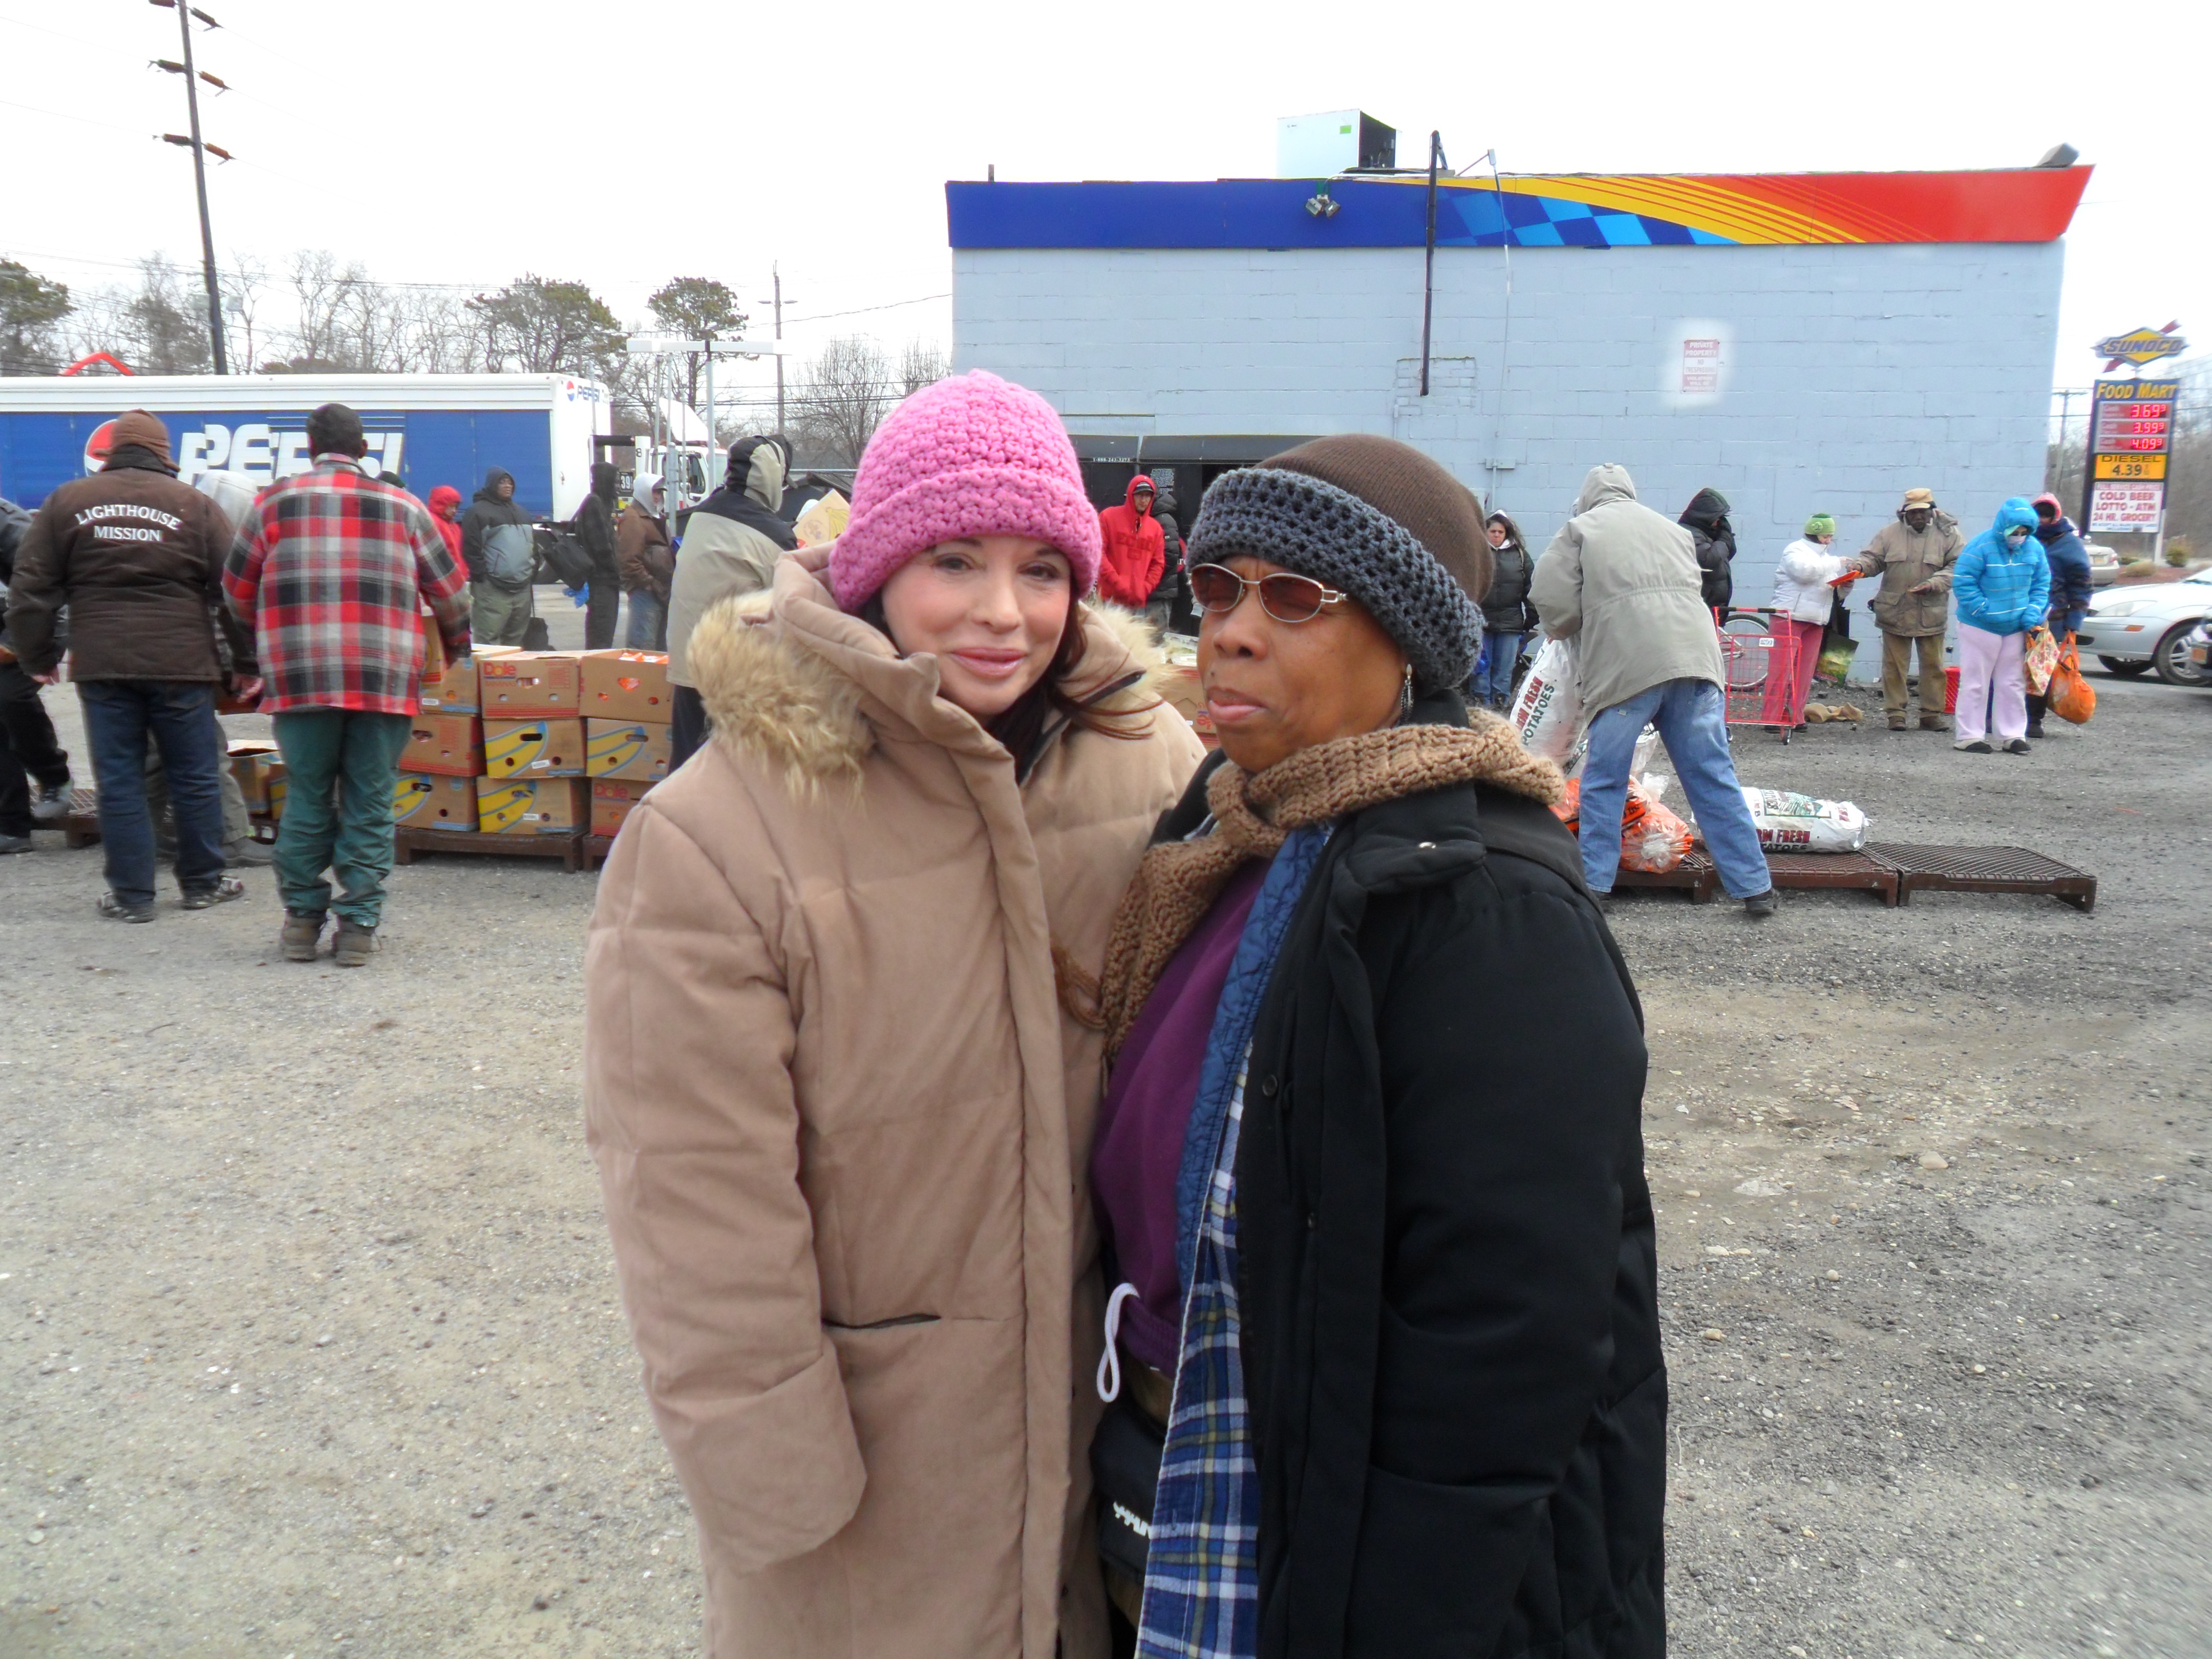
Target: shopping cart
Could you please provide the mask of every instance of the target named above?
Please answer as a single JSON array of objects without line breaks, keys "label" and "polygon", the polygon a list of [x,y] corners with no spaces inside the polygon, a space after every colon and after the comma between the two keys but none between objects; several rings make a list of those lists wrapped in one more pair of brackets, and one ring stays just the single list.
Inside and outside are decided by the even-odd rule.
[{"label": "shopping cart", "polygon": [[1805,715],[1796,641],[1771,610],[1734,611],[1719,626],[1719,640],[1723,662],[1724,717],[1728,724],[1779,727],[1780,739],[1786,744]]}]

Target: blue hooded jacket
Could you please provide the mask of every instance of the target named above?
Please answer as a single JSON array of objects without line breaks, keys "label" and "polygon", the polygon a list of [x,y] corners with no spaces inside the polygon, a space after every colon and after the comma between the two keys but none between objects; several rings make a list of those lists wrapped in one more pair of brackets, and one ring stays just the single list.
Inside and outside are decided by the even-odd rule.
[{"label": "blue hooded jacket", "polygon": [[2051,572],[2050,621],[2055,630],[2077,633],[2084,623],[2094,592],[2091,567],[2086,548],[2072,522],[2062,514],[2052,521],[2039,523],[2035,535],[2044,546]]},{"label": "blue hooded jacket", "polygon": [[[1959,555],[1952,584],[1960,623],[1999,635],[2020,634],[2045,619],[2051,581],[2050,566],[2042,544],[2034,537],[2038,517],[2027,499],[2012,496],[2001,506],[1990,529],[1973,538]],[[2008,534],[2015,530],[2024,532],[2017,546],[2008,546]]]}]

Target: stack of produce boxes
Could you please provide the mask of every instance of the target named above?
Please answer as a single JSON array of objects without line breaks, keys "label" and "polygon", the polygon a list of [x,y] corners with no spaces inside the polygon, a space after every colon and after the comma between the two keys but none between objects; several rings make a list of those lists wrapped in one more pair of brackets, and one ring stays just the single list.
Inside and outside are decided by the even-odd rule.
[{"label": "stack of produce boxes", "polygon": [[623,651],[533,653],[480,645],[469,661],[447,663],[432,633],[422,692],[395,802],[395,818],[401,825],[502,836],[614,835],[634,803],[667,772],[670,696],[665,654]]},{"label": "stack of produce boxes", "polygon": [[478,827],[477,778],[483,769],[483,737],[478,683],[479,663],[501,648],[481,647],[477,655],[455,664],[446,659],[434,627],[426,627],[427,653],[417,714],[414,720],[395,791],[394,822],[404,827],[473,833]]},{"label": "stack of produce boxes", "polygon": [[646,790],[667,775],[671,745],[672,697],[665,653],[612,650],[585,653],[580,659],[586,766],[590,788],[589,829],[594,836],[613,836]]}]

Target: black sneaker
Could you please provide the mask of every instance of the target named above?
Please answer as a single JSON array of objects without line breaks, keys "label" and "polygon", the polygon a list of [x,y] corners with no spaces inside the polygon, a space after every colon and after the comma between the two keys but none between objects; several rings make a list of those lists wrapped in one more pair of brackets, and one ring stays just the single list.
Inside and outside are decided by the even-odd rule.
[{"label": "black sneaker", "polygon": [[30,836],[0,835],[0,856],[32,853],[34,849],[34,844]]},{"label": "black sneaker", "polygon": [[1775,890],[1771,888],[1764,892],[1748,897],[1742,901],[1744,914],[1748,917],[1760,919],[1771,918],[1778,913],[1778,898]]},{"label": "black sneaker", "polygon": [[1954,751],[1982,755],[1993,754],[1994,749],[1987,740],[1975,740],[1971,742],[1954,744]]},{"label": "black sneaker", "polygon": [[133,904],[124,902],[112,890],[103,894],[97,904],[99,914],[105,917],[134,924],[151,923],[157,915],[153,903]]},{"label": "black sneaker", "polygon": [[2005,753],[2024,756],[2032,752],[2030,744],[2025,738],[2016,738],[2005,744]]},{"label": "black sneaker", "polygon": [[2045,732],[2040,723],[2031,723],[2027,729],[2026,735],[2028,738],[2039,741],[2045,739]]},{"label": "black sneaker", "polygon": [[180,908],[192,911],[204,910],[222,902],[242,897],[246,891],[245,884],[236,878],[222,877],[211,886],[196,889],[185,893],[180,902]]}]

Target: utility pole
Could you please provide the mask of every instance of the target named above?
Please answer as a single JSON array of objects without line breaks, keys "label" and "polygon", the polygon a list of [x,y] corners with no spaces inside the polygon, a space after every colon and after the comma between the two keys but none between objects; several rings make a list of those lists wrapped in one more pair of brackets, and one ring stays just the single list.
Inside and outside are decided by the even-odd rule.
[{"label": "utility pole", "polygon": [[[785,382],[783,358],[780,352],[775,357],[777,434],[781,436],[786,430],[785,410]],[[774,285],[774,337],[779,343],[781,339],[781,307],[782,304],[779,264],[772,264],[772,274]]]},{"label": "utility pole", "polygon": [[[216,258],[213,246],[205,173],[205,158],[197,96],[197,74],[191,30],[193,10],[184,0],[151,0],[156,5],[173,6],[179,14],[187,94],[190,132],[204,258],[204,275],[207,298],[214,369],[217,376],[228,374]],[[216,26],[212,18],[198,14],[211,27]]]},{"label": "utility pole", "polygon": [[1434,254],[1436,250],[1436,229],[1438,173],[1443,154],[1439,133],[1432,130],[1428,166],[1423,319],[1419,385],[1419,395],[1424,398],[1429,396]]}]

